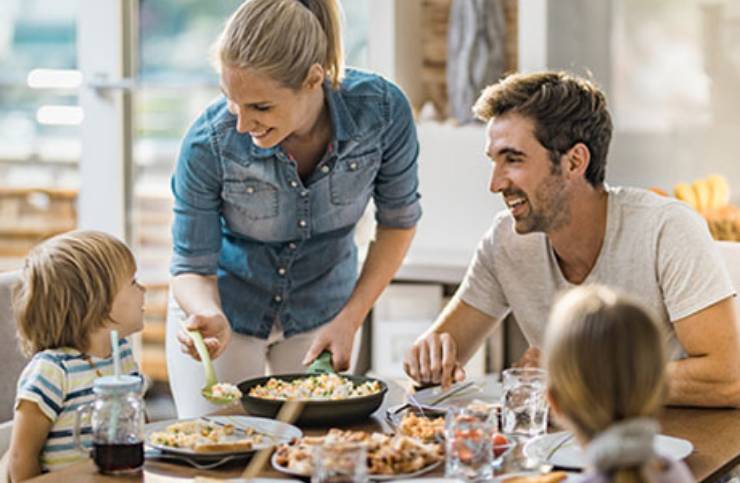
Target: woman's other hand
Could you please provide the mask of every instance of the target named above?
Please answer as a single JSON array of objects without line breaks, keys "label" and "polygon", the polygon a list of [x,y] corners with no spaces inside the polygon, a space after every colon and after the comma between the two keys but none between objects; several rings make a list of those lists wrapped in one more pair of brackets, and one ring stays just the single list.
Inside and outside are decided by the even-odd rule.
[{"label": "woman's other hand", "polygon": [[[224,314],[220,312],[209,314],[194,314],[188,317],[185,322],[185,326],[188,330],[200,332],[203,338],[211,358],[215,359],[222,353],[230,341],[231,335],[231,331],[229,323]],[[182,352],[187,353],[196,360],[200,360],[192,340],[185,330],[180,330],[176,336],[181,345]]]},{"label": "woman's other hand", "polygon": [[315,359],[325,350],[331,351],[332,356],[332,365],[335,371],[339,372],[349,369],[355,333],[354,324],[350,321],[344,319],[341,313],[336,318],[321,328],[318,332],[312,344],[304,357],[303,364],[308,365]]}]

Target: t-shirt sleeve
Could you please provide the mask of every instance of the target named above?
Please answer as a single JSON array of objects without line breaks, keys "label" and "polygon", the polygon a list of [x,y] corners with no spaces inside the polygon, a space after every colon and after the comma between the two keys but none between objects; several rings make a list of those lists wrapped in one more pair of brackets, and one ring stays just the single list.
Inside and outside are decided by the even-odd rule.
[{"label": "t-shirt sleeve", "polygon": [[22,373],[18,385],[15,406],[17,410],[19,403],[23,400],[35,403],[39,408],[52,422],[56,421],[62,410],[65,397],[65,370],[58,361],[40,352],[31,360]]},{"label": "t-shirt sleeve", "polygon": [[730,277],[715,243],[711,237],[705,222],[698,214],[689,208],[677,203],[672,206],[658,236],[657,249],[658,276],[669,318],[673,322],[680,320],[735,294]]},{"label": "t-shirt sleeve", "polygon": [[458,292],[460,299],[475,308],[499,320],[503,319],[509,311],[509,305],[496,274],[495,251],[495,238],[497,223],[494,224],[480,241]]}]

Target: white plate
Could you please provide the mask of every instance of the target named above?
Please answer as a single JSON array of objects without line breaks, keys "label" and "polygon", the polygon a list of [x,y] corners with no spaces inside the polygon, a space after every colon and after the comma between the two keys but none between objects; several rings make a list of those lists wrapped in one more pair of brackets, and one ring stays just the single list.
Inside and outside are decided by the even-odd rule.
[{"label": "white plate", "polygon": [[[415,472],[409,473],[390,475],[375,475],[369,474],[368,479],[376,481],[389,481],[403,479],[415,478],[415,477],[426,473],[436,468],[442,464],[443,460],[434,463]],[[278,464],[276,460],[277,452],[274,452],[271,458],[271,465],[277,470],[284,473],[305,478],[311,476],[300,472],[295,471],[284,466]]]},{"label": "white plate", "polygon": [[[228,451],[224,452],[212,452],[204,453],[195,451],[189,448],[177,448],[169,446],[151,443],[148,438],[153,432],[162,431],[168,426],[177,422],[196,421],[200,418],[162,421],[145,426],[146,441],[148,446],[167,452],[185,455],[192,457],[210,459],[237,454],[247,453],[289,442],[293,439],[302,437],[302,431],[293,425],[265,418],[246,416],[214,416],[207,419],[225,424],[232,424],[238,428],[252,428],[261,433],[267,434],[261,443],[254,445],[252,450],[241,452]],[[238,432],[233,436],[234,440],[242,439],[243,435]]]},{"label": "white plate", "polygon": [[[588,463],[584,452],[574,437],[568,440],[548,459],[548,455],[555,446],[562,442],[568,433],[563,431],[544,435],[533,439],[526,443],[523,451],[526,456],[563,468],[583,469]],[[693,450],[693,444],[687,440],[663,435],[657,435],[654,442],[654,447],[657,454],[679,460],[688,456]]]},{"label": "white plate", "polygon": [[464,405],[474,401],[479,400],[490,403],[499,403],[503,392],[502,384],[496,380],[497,375],[490,375],[479,378],[473,379],[474,386],[464,389],[435,405],[430,403],[447,392],[454,391],[456,387],[466,382],[453,384],[447,391],[443,391],[440,386],[436,386],[417,391],[413,396],[423,407],[436,409],[445,410],[452,405]]},{"label": "white plate", "polygon": [[[415,483],[465,483],[464,480],[453,478],[447,478],[441,477],[435,478],[432,477],[428,478],[417,478],[412,481]],[[392,480],[395,481],[410,481],[405,479],[404,479]]]}]

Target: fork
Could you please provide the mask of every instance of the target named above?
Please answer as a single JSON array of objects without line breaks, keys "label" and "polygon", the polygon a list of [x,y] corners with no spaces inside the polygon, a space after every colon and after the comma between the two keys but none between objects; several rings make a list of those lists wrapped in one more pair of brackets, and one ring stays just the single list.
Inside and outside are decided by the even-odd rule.
[{"label": "fork", "polygon": [[563,436],[549,451],[546,456],[545,462],[550,462],[552,458],[557,452],[560,449],[568,442],[573,438],[574,434],[569,432]]},{"label": "fork", "polygon": [[202,463],[183,455],[168,453],[154,449],[148,449],[144,452],[146,458],[171,460],[176,461],[183,462],[199,470],[207,470],[212,469],[234,460],[245,457],[245,455],[229,455],[214,461],[206,463]]}]

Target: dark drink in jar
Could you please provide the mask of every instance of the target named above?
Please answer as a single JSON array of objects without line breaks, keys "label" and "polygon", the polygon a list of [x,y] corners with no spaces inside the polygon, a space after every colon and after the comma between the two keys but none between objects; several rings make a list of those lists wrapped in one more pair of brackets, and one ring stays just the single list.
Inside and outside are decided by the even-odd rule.
[{"label": "dark drink in jar", "polygon": [[140,471],[144,463],[144,452],[143,441],[133,443],[118,443],[114,444],[102,443],[93,443],[92,457],[96,465],[101,473],[110,474],[117,474],[134,473]]}]

